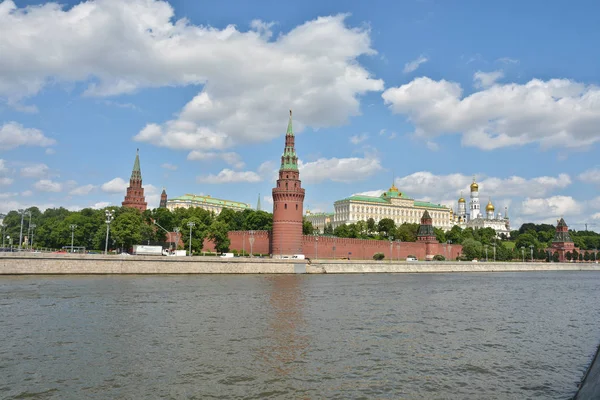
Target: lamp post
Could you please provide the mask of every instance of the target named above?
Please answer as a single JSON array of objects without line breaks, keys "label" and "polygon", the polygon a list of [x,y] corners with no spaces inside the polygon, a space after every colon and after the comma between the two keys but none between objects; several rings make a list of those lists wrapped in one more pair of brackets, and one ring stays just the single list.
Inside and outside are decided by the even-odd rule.
[{"label": "lamp post", "polygon": [[105,210],[105,214],[106,218],[105,222],[107,225],[106,235],[105,246],[105,255],[107,255],[108,249],[108,243],[109,235],[110,225],[114,218],[113,214],[115,210]]},{"label": "lamp post", "polygon": [[394,237],[392,236],[389,237],[390,247],[390,263],[392,262],[393,254],[393,241]]},{"label": "lamp post", "polygon": [[486,257],[486,262],[488,262],[488,245],[486,245],[484,246]]},{"label": "lamp post", "polygon": [[72,232],[71,248],[71,253],[73,253],[74,241],[74,231],[77,227],[77,225],[71,223],[70,228]]},{"label": "lamp post", "polygon": [[34,231],[37,226],[36,224],[32,224],[31,227],[31,247],[33,250],[34,238]]},{"label": "lamp post", "polygon": [[318,259],[318,235],[315,231],[314,235],[315,239],[315,260]]},{"label": "lamp post", "polygon": [[0,225],[0,226],[2,229],[2,248],[4,251],[5,245],[5,232],[6,226],[4,224]]},{"label": "lamp post", "polygon": [[249,236],[250,250],[250,256],[252,259],[253,255],[253,244],[255,240],[254,235],[254,231],[250,231],[249,233],[250,237]]},{"label": "lamp post", "polygon": [[187,224],[190,230],[189,237],[189,255],[191,258],[192,254],[191,248],[192,242],[192,228],[195,227],[195,223],[193,221],[189,221]]},{"label": "lamp post", "polygon": [[521,246],[522,254],[522,258],[523,262],[525,262],[524,253],[524,251],[525,247],[523,246]]},{"label": "lamp post", "polygon": [[528,246],[530,247],[531,263],[532,262],[534,261],[533,256],[533,252],[534,246],[532,245]]},{"label": "lamp post", "polygon": [[493,260],[495,263],[496,259],[496,244],[494,241],[493,246]]},{"label": "lamp post", "polygon": [[246,231],[244,231],[243,234],[243,243],[242,241],[243,246],[242,251],[242,255],[245,256],[245,241]]},{"label": "lamp post", "polygon": [[333,248],[332,246],[333,254],[333,258],[335,261],[336,247],[336,238],[334,235],[333,240]]},{"label": "lamp post", "polygon": [[21,251],[22,242],[23,230],[23,220],[25,212],[23,209],[19,209],[18,211],[21,215],[20,236],[19,234],[19,237],[18,250]]},{"label": "lamp post", "polygon": [[12,253],[12,245],[13,243],[11,238],[8,234],[6,237],[6,238],[9,242],[10,250]]},{"label": "lamp post", "polygon": [[453,257],[451,249],[452,240],[448,240],[447,243],[449,247],[449,257],[451,261]]},{"label": "lamp post", "polygon": [[27,233],[28,241],[29,243],[30,238],[30,234],[31,226],[32,220],[31,222],[32,215],[31,211],[28,211],[29,219],[28,229]]},{"label": "lamp post", "polygon": [[397,245],[398,251],[398,263],[400,260],[400,246],[401,240],[399,239],[396,241],[398,246]]}]

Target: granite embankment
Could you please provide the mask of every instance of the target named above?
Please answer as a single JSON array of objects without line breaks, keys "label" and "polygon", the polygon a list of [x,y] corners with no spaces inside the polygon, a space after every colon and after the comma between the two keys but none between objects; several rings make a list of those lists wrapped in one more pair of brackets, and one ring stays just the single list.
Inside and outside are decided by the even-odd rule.
[{"label": "granite embankment", "polygon": [[97,255],[82,255],[31,253],[0,253],[0,275],[15,274],[222,274],[282,274],[305,273],[434,273],[457,272],[495,272],[593,270],[600,271],[600,264],[584,263],[505,263],[483,262],[476,263],[468,262],[401,262],[354,260],[321,260],[309,262],[304,260],[245,258],[224,259],[216,257],[111,256]]}]

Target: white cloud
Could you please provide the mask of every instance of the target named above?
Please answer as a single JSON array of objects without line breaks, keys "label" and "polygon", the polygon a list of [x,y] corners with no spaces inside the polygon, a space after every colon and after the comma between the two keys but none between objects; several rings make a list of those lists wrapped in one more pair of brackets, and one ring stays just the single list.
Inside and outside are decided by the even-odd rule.
[{"label": "white cloud", "polygon": [[128,182],[119,177],[117,177],[101,185],[101,190],[108,193],[125,193],[127,188],[129,184]]},{"label": "white cloud", "polygon": [[47,148],[45,151],[46,154],[48,155],[52,155],[56,153],[55,149],[51,148]]},{"label": "white cloud", "polygon": [[594,169],[589,169],[580,174],[578,177],[579,180],[585,182],[585,183],[600,184],[600,169],[598,168],[592,168]]},{"label": "white cloud", "polygon": [[29,197],[29,196],[33,195],[33,192],[30,190],[26,190],[21,193],[21,196],[25,197]]},{"label": "white cloud", "polygon": [[508,57],[502,57],[495,61],[497,61],[506,64],[518,64],[519,62],[519,60],[510,58]]},{"label": "white cloud", "polygon": [[[476,180],[479,186],[479,192],[480,198],[513,197],[513,196],[524,197],[533,192],[538,196],[543,196],[557,190],[563,189],[571,184],[571,178],[566,174],[560,174],[556,177],[544,176],[529,179],[516,176],[512,176],[505,178],[489,177]],[[445,175],[436,175],[427,171],[420,171],[403,177],[396,178],[395,183],[401,191],[405,191],[409,195],[430,196],[434,198],[449,198],[456,197],[455,203],[462,190],[464,196],[469,195],[473,177],[457,173]]]},{"label": "white cloud", "polygon": [[584,206],[570,196],[553,196],[548,198],[527,198],[521,203],[520,212],[523,216],[550,216],[551,219],[555,220],[561,216],[568,216],[579,215]]},{"label": "white cloud", "polygon": [[80,196],[87,195],[91,192],[96,189],[96,186],[91,184],[81,186],[77,187],[69,192],[69,195],[78,195]]},{"label": "white cloud", "polygon": [[0,199],[5,199],[18,196],[19,194],[15,192],[3,192],[5,193],[0,193]]},{"label": "white cloud", "polygon": [[12,178],[4,177],[0,177],[0,185],[4,185],[4,186],[12,184],[14,180]]},{"label": "white cloud", "polygon": [[[273,205],[273,200],[272,196],[263,196],[263,201],[268,204]],[[262,209],[265,211],[268,211],[266,210]]]},{"label": "white cloud", "polygon": [[474,75],[474,86],[479,89],[484,88],[488,88],[492,86],[500,79],[505,76],[504,75],[503,71],[494,71],[487,73],[481,71],[477,71]]},{"label": "white cloud", "polygon": [[363,142],[369,138],[369,135],[366,133],[362,133],[362,134],[350,136],[350,142],[355,145],[359,144],[362,142]]},{"label": "white cloud", "polygon": [[439,149],[439,144],[433,141],[429,140],[426,142],[426,146],[429,150],[434,151],[438,151]]},{"label": "white cloud", "polygon": [[379,159],[373,156],[368,155],[363,158],[358,157],[348,158],[321,158],[312,162],[307,162],[299,161],[299,169],[302,182],[310,184],[319,183],[328,180],[339,182],[349,183],[364,180],[383,170]]},{"label": "white cloud", "polygon": [[201,92],[187,104],[177,118],[162,125],[148,124],[134,139],[176,149],[205,150],[223,149],[236,143],[267,141],[282,134],[285,128],[287,108],[297,109],[298,130],[307,125],[317,128],[345,124],[350,116],[360,115],[359,95],[383,89],[383,81],[374,79],[359,62],[360,56],[377,54],[372,47],[368,26],[347,27],[345,15],[320,17],[297,26],[290,31],[272,35],[273,23],[255,20],[248,31],[240,31],[232,24],[222,29],[194,24],[185,19],[175,20],[175,10],[167,1],[130,0],[85,1],[69,8],[54,3],[17,8],[13,1],[4,1],[0,10],[0,48],[12,57],[0,58],[0,96],[15,100],[36,94],[46,85],[57,82],[89,82],[85,96],[110,96],[134,92],[140,88],[191,85],[203,85]]},{"label": "white cloud", "polygon": [[554,79],[547,81],[534,79],[524,84],[498,84],[464,97],[460,84],[443,80],[435,81],[424,76],[399,87],[387,89],[381,97],[394,113],[406,115],[415,126],[415,136],[428,139],[447,134],[461,134],[463,145],[488,150],[509,146],[521,146],[531,143],[539,143],[542,148],[557,147],[583,149],[600,140],[597,129],[600,124],[600,88],[593,85],[586,85],[565,79]]},{"label": "white cloud", "polygon": [[46,177],[49,175],[49,167],[42,163],[38,164],[35,164],[23,167],[20,171],[20,176],[27,178],[36,178],[38,179]]},{"label": "white cloud", "polygon": [[[8,122],[1,126],[0,127],[0,149],[7,150],[13,149],[20,146],[36,146],[45,147],[53,145],[57,142],[56,141],[45,136],[40,130],[31,128],[25,128],[20,124],[16,122]],[[0,58],[0,72],[2,71],[1,65],[2,63],[2,59],[6,59],[9,57]],[[0,88],[2,78],[0,73]],[[0,39],[0,48],[2,43],[2,39]],[[0,3],[0,14],[2,6]],[[0,33],[2,29],[0,26]]]},{"label": "white cloud", "polygon": [[168,163],[163,163],[161,166],[162,168],[167,169],[173,171],[177,170],[178,167],[175,165]]},{"label": "white cloud", "polygon": [[47,179],[42,179],[35,183],[34,184],[33,186],[36,190],[44,192],[58,192],[62,191],[63,187],[63,184]]},{"label": "white cloud", "polygon": [[212,174],[203,176],[200,176],[196,178],[197,183],[206,183],[213,184],[232,183],[247,182],[252,183],[261,181],[262,179],[256,172],[250,171],[234,171],[230,169],[224,169],[216,175]]},{"label": "white cloud", "polygon": [[421,64],[427,62],[428,58],[422,55],[416,59],[405,64],[404,67],[403,71],[404,73],[408,73],[413,72],[418,69]]},{"label": "white cloud", "polygon": [[143,185],[144,190],[145,200],[149,209],[153,209],[158,207],[160,203],[160,199],[161,191],[155,185],[150,184]]},{"label": "white cloud", "polygon": [[102,202],[98,202],[91,205],[91,208],[96,209],[102,209],[111,205],[111,203],[109,202],[105,202],[106,201]]},{"label": "white cloud", "polygon": [[238,153],[232,152],[216,153],[218,152],[209,152],[194,150],[189,153],[187,157],[188,160],[209,161],[221,159],[227,163],[235,168],[239,169],[244,168],[245,164]]}]

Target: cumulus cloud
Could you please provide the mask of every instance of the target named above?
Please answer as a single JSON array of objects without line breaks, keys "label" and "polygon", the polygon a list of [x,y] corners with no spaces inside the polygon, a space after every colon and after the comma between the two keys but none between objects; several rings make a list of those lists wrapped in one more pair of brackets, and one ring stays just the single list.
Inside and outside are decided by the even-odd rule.
[{"label": "cumulus cloud", "polygon": [[551,216],[550,218],[555,220],[561,216],[566,216],[579,215],[583,209],[582,205],[571,196],[554,196],[547,198],[527,198],[521,203],[520,212],[523,216]]},{"label": "cumulus cloud", "polygon": [[36,178],[38,179],[46,177],[49,175],[49,167],[42,163],[38,163],[40,164],[35,164],[23,167],[20,171],[20,176],[26,178]]},{"label": "cumulus cloud", "polygon": [[404,66],[403,73],[408,73],[413,72],[418,69],[420,65],[428,61],[428,58],[422,55],[418,57],[418,58],[407,63]]},{"label": "cumulus cloud", "polygon": [[[8,122],[1,126],[0,127],[0,149],[4,150],[8,150],[16,148],[20,146],[34,146],[47,147],[55,144],[56,140],[46,137],[39,129],[27,128],[16,122]],[[0,67],[0,88],[2,79],[1,74],[2,69]],[[2,57],[0,60],[0,64],[2,63],[2,59],[7,59],[10,57]],[[1,45],[2,39],[0,39],[0,49]],[[2,5],[0,3],[0,10]],[[0,33],[2,29],[0,26]]]},{"label": "cumulus cloud", "polygon": [[310,184],[320,183],[326,180],[337,182],[349,183],[366,179],[383,170],[379,159],[373,156],[368,155],[362,158],[361,157],[343,158],[321,158],[315,161],[309,162],[299,161],[299,169],[302,182]]},{"label": "cumulus cloud", "polygon": [[252,183],[261,181],[263,179],[256,172],[250,171],[236,171],[229,169],[224,169],[216,175],[212,174],[208,175],[200,176],[196,179],[197,183],[219,184],[228,183],[239,183],[243,182]]},{"label": "cumulus cloud", "polygon": [[477,71],[474,75],[474,84],[476,88],[488,88],[495,84],[495,83],[505,75],[502,71],[494,71],[487,73],[481,71]]},{"label": "cumulus cloud", "polygon": [[287,108],[297,109],[298,128],[308,125],[316,128],[340,125],[360,113],[359,95],[383,89],[383,81],[374,78],[359,62],[360,56],[375,55],[368,27],[348,27],[345,15],[324,16],[308,21],[288,31],[272,35],[273,23],[255,20],[248,31],[241,31],[232,24],[223,28],[195,25],[184,19],[174,20],[175,10],[167,1],[120,0],[86,1],[69,8],[55,3],[18,8],[13,1],[6,0],[0,8],[0,48],[12,57],[0,58],[0,96],[13,100],[36,94],[50,82],[89,82],[85,96],[111,96],[134,92],[140,88],[185,85],[202,85],[202,91],[187,104],[175,120],[160,124],[149,124],[136,135],[135,139],[166,147],[193,150],[220,150],[237,143],[266,141],[284,133]]},{"label": "cumulus cloud", "polygon": [[600,169],[598,168],[593,168],[585,171],[578,176],[578,179],[583,182],[587,183],[596,184],[600,184]]},{"label": "cumulus cloud", "polygon": [[91,184],[87,184],[87,185],[80,186],[75,188],[69,192],[69,195],[73,195],[82,196],[87,195],[91,192],[96,189],[96,186]]},{"label": "cumulus cloud", "polygon": [[366,141],[369,137],[370,136],[366,133],[362,133],[362,134],[350,136],[350,142],[355,145],[359,144],[362,142]]},{"label": "cumulus cloud", "polygon": [[557,147],[581,149],[599,141],[598,128],[600,124],[600,88],[593,85],[586,85],[566,79],[553,79],[546,81],[534,79],[524,84],[496,84],[465,97],[460,84],[444,80],[436,81],[426,77],[421,77],[401,86],[388,89],[381,95],[393,113],[406,115],[415,126],[415,136],[428,139],[447,134],[461,134],[463,145],[488,150],[510,146],[521,146],[531,143],[538,143],[543,148]]},{"label": "cumulus cloud", "polygon": [[245,164],[238,153],[232,152],[216,153],[218,152],[209,152],[194,150],[189,153],[187,157],[188,160],[209,161],[220,159],[224,161],[235,168],[239,169],[243,168]]},{"label": "cumulus cloud", "polygon": [[49,179],[43,179],[34,183],[33,187],[37,190],[43,192],[58,192],[62,191],[63,187],[63,184],[58,182],[53,181]]},{"label": "cumulus cloud", "polygon": [[119,177],[117,177],[101,185],[101,190],[108,193],[125,193],[127,188],[129,184],[128,182]]}]

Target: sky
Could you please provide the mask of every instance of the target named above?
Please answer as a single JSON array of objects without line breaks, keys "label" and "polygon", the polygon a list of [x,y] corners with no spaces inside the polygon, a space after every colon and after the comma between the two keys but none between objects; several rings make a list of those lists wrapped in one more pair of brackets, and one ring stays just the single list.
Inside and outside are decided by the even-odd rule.
[{"label": "sky", "polygon": [[600,149],[600,72],[597,46],[600,36],[595,17],[600,11],[598,2],[520,1],[314,1],[292,2],[104,0],[48,2],[0,0],[0,212],[30,206],[79,208],[121,205],[138,147],[148,205],[157,208],[163,186],[171,198],[190,193],[249,203],[254,207],[260,195],[263,209],[270,209],[289,113],[292,108],[302,184],[306,191],[305,210],[331,212],[335,201],[357,193],[377,195],[395,183],[403,195],[456,208],[461,192],[466,196],[474,176],[479,184],[481,203],[491,200],[500,212],[507,206],[513,229],[525,222],[555,223],[562,216],[573,229],[600,229],[600,164],[596,159]]}]

